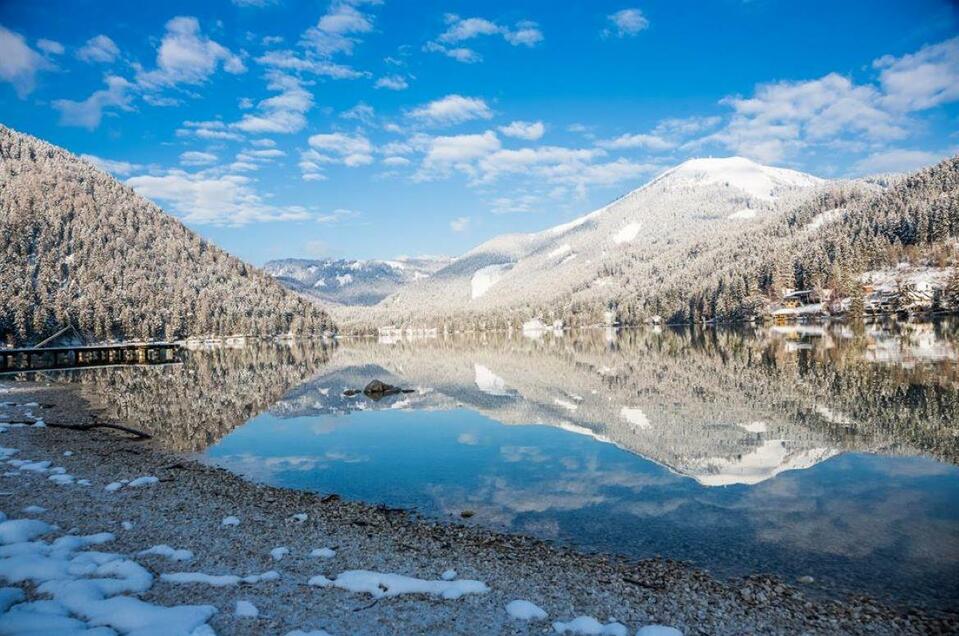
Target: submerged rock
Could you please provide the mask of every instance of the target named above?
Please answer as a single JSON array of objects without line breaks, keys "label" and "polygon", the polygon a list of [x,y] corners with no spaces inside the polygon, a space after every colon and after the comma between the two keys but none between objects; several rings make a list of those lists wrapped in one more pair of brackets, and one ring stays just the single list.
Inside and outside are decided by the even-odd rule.
[{"label": "submerged rock", "polygon": [[402,392],[400,388],[383,382],[379,380],[373,380],[366,385],[362,392],[369,397],[376,396],[394,395]]}]

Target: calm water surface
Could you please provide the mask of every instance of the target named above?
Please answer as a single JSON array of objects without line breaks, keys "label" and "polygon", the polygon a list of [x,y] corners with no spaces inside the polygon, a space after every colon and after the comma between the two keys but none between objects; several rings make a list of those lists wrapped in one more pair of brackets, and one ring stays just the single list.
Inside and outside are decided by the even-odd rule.
[{"label": "calm water surface", "polygon": [[[518,335],[405,341],[346,340],[329,349],[310,343],[196,350],[177,368],[104,370],[73,377],[93,394],[111,396],[118,416],[153,425],[158,436],[175,450],[202,453],[206,460],[258,481],[413,509],[430,516],[455,519],[470,510],[469,522],[534,535],[590,550],[687,560],[722,577],[769,571],[789,579],[814,576],[810,589],[828,595],[865,594],[901,604],[955,608],[959,603],[959,334],[953,323],[827,328],[808,327],[733,331],[588,331],[527,338]],[[415,390],[378,401],[342,394],[375,378]]]}]

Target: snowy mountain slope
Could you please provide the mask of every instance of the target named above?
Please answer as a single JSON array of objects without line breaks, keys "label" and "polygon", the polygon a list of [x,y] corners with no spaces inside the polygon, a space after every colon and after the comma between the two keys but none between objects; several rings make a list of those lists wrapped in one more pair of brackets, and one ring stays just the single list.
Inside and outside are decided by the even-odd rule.
[{"label": "snowy mountain slope", "polygon": [[393,260],[291,259],[272,260],[266,263],[263,269],[284,285],[305,295],[330,303],[345,305],[373,305],[408,283],[426,278],[452,261],[446,257],[423,256],[419,257],[405,257]]},{"label": "snowy mountain slope", "polygon": [[768,218],[829,183],[819,178],[795,171],[763,166],[742,157],[719,159],[693,159],[663,173],[645,185],[602,208],[571,221],[536,233],[503,235],[483,243],[423,281],[405,287],[376,307],[376,320],[467,312],[478,312],[546,303],[564,297],[587,301],[613,297],[630,283],[615,275],[617,264],[629,259],[649,259],[681,243],[721,232],[735,232]]}]

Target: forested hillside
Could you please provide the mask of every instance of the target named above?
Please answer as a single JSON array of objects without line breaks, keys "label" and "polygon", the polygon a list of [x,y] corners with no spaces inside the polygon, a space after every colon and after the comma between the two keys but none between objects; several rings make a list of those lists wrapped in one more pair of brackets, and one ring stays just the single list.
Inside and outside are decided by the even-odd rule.
[{"label": "forested hillside", "polygon": [[7,342],[32,343],[71,323],[93,339],[180,338],[193,335],[241,333],[255,335],[286,333],[320,334],[335,328],[327,313],[285,289],[268,276],[204,240],[131,189],[65,150],[0,125],[0,338]]},{"label": "forested hillside", "polygon": [[[628,262],[609,265],[631,281],[632,294],[614,303],[618,317],[632,323],[657,314],[673,322],[708,320],[733,321],[760,315],[769,301],[779,299],[784,288],[831,289],[837,296],[850,298],[853,313],[861,301],[862,287],[858,279],[861,273],[895,265],[904,261],[939,267],[957,266],[957,238],[959,234],[959,157],[954,157],[903,179],[878,192],[839,186],[812,198],[767,225],[736,236],[727,235],[718,240],[704,239],[681,252],[652,263]],[[937,309],[959,310],[959,282],[954,272],[950,286],[939,295]]]},{"label": "forested hillside", "polygon": [[370,312],[341,312],[345,320],[358,319],[376,324],[419,324],[439,321],[457,326],[481,316],[487,326],[514,322],[532,309],[561,306],[573,302],[605,310],[608,301],[629,296],[636,288],[628,278],[611,274],[619,265],[634,262],[654,262],[673,252],[678,245],[689,244],[707,237],[738,235],[764,223],[832,184],[811,175],[767,166],[739,157],[689,160],[667,171],[645,185],[582,217],[535,233],[501,235],[479,245],[428,278],[400,289]]},{"label": "forested hillside", "polygon": [[[636,192],[644,202],[629,213],[642,224],[627,249],[615,244],[593,258],[594,275],[570,286],[559,269],[553,282],[539,289],[554,292],[554,297],[547,301],[530,292],[524,300],[493,308],[451,303],[445,310],[427,311],[403,302],[403,292],[379,305],[380,313],[342,312],[358,332],[389,324],[400,327],[436,327],[449,330],[517,328],[534,318],[548,325],[560,320],[567,327],[607,323],[637,324],[658,317],[673,324],[705,321],[732,322],[761,317],[790,289],[822,290],[841,300],[852,313],[862,310],[863,273],[897,266],[904,262],[953,272],[947,286],[934,291],[933,310],[959,311],[959,248],[959,158],[952,158],[910,176],[820,184],[761,208],[742,208],[758,214],[727,213],[737,201],[716,185],[696,183],[677,192],[675,184],[664,199],[654,188],[663,186],[658,179]],[[660,210],[680,203],[691,210],[700,209],[711,221],[699,222],[693,217],[672,216],[671,222],[682,227],[665,240],[661,232],[647,234],[649,212],[668,222],[671,218]],[[514,298],[505,279],[498,281],[497,299]],[[614,206],[582,218],[580,228],[590,224]],[[445,275],[442,269],[431,281]]]}]

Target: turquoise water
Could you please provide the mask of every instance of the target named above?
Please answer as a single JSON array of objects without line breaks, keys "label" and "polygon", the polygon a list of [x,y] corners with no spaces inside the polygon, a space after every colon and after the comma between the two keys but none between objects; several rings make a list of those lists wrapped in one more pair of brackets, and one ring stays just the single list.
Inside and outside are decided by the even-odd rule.
[{"label": "turquoise water", "polygon": [[349,498],[418,510],[430,516],[458,518],[464,510],[475,513],[470,522],[556,540],[583,549],[619,553],[637,557],[661,556],[690,561],[723,577],[769,571],[791,579],[812,575],[817,581],[808,587],[828,593],[859,592],[900,602],[947,606],[959,600],[959,581],[956,577],[959,554],[959,468],[922,457],[890,457],[851,452],[838,455],[805,469],[786,471],[756,484],[703,485],[655,462],[588,436],[543,425],[504,425],[468,409],[426,411],[383,409],[346,415],[291,417],[261,414],[207,451],[210,460],[262,482],[305,490],[338,493]]}]

